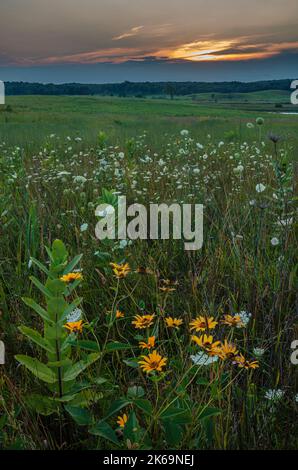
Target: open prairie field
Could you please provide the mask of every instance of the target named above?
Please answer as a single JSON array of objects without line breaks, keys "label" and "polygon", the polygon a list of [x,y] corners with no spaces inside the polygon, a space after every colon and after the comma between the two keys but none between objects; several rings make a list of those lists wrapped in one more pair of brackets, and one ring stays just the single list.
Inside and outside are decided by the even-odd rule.
[{"label": "open prairie field", "polygon": [[7,106],[0,109],[0,132],[6,142],[13,145],[20,142],[32,149],[42,144],[49,135],[54,133],[62,138],[79,136],[91,144],[96,144],[99,129],[107,134],[108,142],[112,144],[124,144],[126,140],[139,135],[146,131],[151,144],[158,146],[165,133],[176,133],[185,128],[191,130],[193,136],[202,140],[210,132],[214,138],[223,139],[225,132],[229,133],[233,132],[241,140],[250,140],[256,137],[257,129],[253,131],[247,129],[246,124],[260,116],[265,118],[264,136],[270,132],[280,134],[289,141],[298,141],[297,130],[298,114],[281,114],[288,112],[297,113],[297,106],[290,105],[290,93],[280,91],[228,94],[205,94],[176,99],[97,97],[93,96],[8,96],[6,100]]},{"label": "open prairie field", "polygon": [[[297,194],[298,114],[280,114],[297,108],[288,106],[285,93],[273,92],[226,97],[205,95],[172,100],[86,96],[29,96],[9,97],[0,114],[0,337],[5,347],[5,364],[0,366],[0,447],[10,449],[297,449],[298,368],[297,281],[297,223],[295,217]],[[149,204],[203,204],[203,246],[196,250],[186,250],[179,223],[170,217],[170,239],[162,240],[143,235],[132,239],[98,239],[94,230],[98,222],[119,218],[118,196],[126,196],[128,205],[138,203],[149,209]],[[129,224],[137,214],[131,214],[126,217]]]}]

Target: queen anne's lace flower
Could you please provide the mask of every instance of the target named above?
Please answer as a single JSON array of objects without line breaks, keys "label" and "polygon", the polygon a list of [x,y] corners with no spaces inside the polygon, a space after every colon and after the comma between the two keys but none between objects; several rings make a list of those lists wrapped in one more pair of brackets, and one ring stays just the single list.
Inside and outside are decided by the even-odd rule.
[{"label": "queen anne's lace flower", "polygon": [[239,314],[242,324],[246,327],[249,322],[252,315],[253,314],[243,311],[242,310]]},{"label": "queen anne's lace flower", "polygon": [[281,400],[284,395],[285,392],[283,390],[279,389],[268,389],[265,394],[265,398],[270,401],[277,402]]},{"label": "queen anne's lace flower", "polygon": [[194,364],[199,366],[202,365],[207,366],[213,363],[218,361],[218,356],[213,356],[211,357],[203,352],[199,352],[195,355],[191,355],[190,357]]},{"label": "queen anne's lace flower", "polygon": [[82,316],[82,310],[78,308],[75,308],[67,317],[67,323],[69,323],[76,322],[80,320]]},{"label": "queen anne's lace flower", "polygon": [[264,185],[261,183],[260,183],[256,185],[256,191],[259,193],[263,192],[266,188],[265,185]]}]

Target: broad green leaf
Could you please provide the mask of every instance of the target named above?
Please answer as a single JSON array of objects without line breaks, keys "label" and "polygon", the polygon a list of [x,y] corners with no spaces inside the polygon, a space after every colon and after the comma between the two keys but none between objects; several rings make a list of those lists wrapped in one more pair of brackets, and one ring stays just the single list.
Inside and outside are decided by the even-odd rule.
[{"label": "broad green leaf", "polygon": [[72,335],[68,335],[65,339],[66,340],[62,341],[60,348],[60,352],[63,353],[69,348],[76,343],[72,341]]},{"label": "broad green leaf", "polygon": [[51,368],[53,367],[57,368],[64,367],[68,367],[72,365],[72,361],[69,359],[62,359],[64,360],[56,361],[51,361],[47,363],[47,366]]},{"label": "broad green leaf", "polygon": [[131,400],[123,399],[118,399],[113,402],[110,407],[107,414],[104,419],[105,420],[119,411],[123,408],[131,404],[132,402]]},{"label": "broad green leaf", "polygon": [[40,333],[35,330],[25,326],[20,326],[18,329],[26,336],[35,343],[47,351],[51,353],[55,353],[55,349],[54,348],[46,339],[42,337]]},{"label": "broad green leaf", "polygon": [[119,442],[113,429],[106,422],[102,421],[92,427],[89,431],[91,434],[99,436],[112,442],[116,445],[118,446]]},{"label": "broad green leaf", "polygon": [[171,420],[172,421],[176,424],[185,424],[191,422],[192,420],[191,412],[188,410],[184,408],[180,408],[173,405],[171,405],[164,411],[160,414],[160,419],[163,421]]},{"label": "broad green leaf", "polygon": [[61,340],[66,334],[66,329],[61,326],[60,327],[57,323],[55,326],[55,324],[52,326],[47,325],[44,336],[49,340]]},{"label": "broad green leaf", "polygon": [[133,410],[129,415],[128,420],[123,430],[124,436],[125,439],[129,439],[132,443],[138,442],[139,441],[140,433],[141,430],[135,413]]},{"label": "broad green leaf", "polygon": [[152,416],[153,410],[152,406],[149,400],[140,398],[138,398],[134,400],[134,403],[138,408],[142,410],[147,414],[151,416]]},{"label": "broad green leaf", "polygon": [[67,302],[61,297],[59,297],[53,296],[50,300],[49,298],[47,305],[48,311],[51,316],[51,318],[55,319],[55,322],[59,322],[65,310],[68,306]]},{"label": "broad green leaf", "polygon": [[134,385],[136,386],[129,387],[127,393],[127,397],[130,398],[140,398],[144,396],[145,392],[143,388],[143,387]]},{"label": "broad green leaf", "polygon": [[55,261],[54,260],[52,254],[52,253],[49,247],[45,246],[45,248],[51,262]]},{"label": "broad green leaf", "polygon": [[76,396],[76,394],[66,394],[64,395],[60,398],[55,398],[55,401],[60,403],[64,403],[71,402]]},{"label": "broad green leaf", "polygon": [[69,414],[71,415],[75,422],[79,425],[91,425],[93,421],[91,413],[87,410],[83,408],[73,406],[69,405],[65,405],[64,407]]},{"label": "broad green leaf", "polygon": [[166,441],[169,446],[177,446],[180,442],[182,440],[183,434],[183,428],[178,424],[174,424],[171,420],[164,422],[163,425],[165,433],[165,437]]},{"label": "broad green leaf", "polygon": [[65,268],[66,262],[60,264],[54,265],[56,264],[51,263],[50,271],[52,278],[56,279],[60,278],[63,274],[63,272]]},{"label": "broad green leaf", "polygon": [[202,420],[210,417],[218,415],[222,413],[222,410],[218,408],[206,407],[202,409],[202,410],[198,416],[197,420]]},{"label": "broad green leaf", "polygon": [[102,384],[107,382],[108,380],[107,378],[101,377],[95,377],[97,378],[93,379],[93,383],[97,384],[98,385],[102,385]]},{"label": "broad green leaf", "polygon": [[51,296],[56,297],[62,296],[65,291],[65,289],[66,287],[64,282],[59,279],[55,279],[51,280],[48,280],[46,284],[46,288],[50,291],[51,295]]},{"label": "broad green leaf", "polygon": [[49,277],[51,277],[51,274],[47,268],[39,261],[35,258],[34,257],[30,257],[30,259],[32,262],[34,264],[43,272]]},{"label": "broad green leaf", "polygon": [[83,255],[81,254],[76,256],[75,256],[66,267],[64,270],[63,274],[67,274],[71,272],[72,272],[75,267],[80,261]]},{"label": "broad green leaf", "polygon": [[36,278],[34,276],[30,276],[30,279],[35,286],[48,298],[50,298],[52,297],[52,293]]},{"label": "broad green leaf", "polygon": [[107,344],[106,347],[105,351],[107,352],[111,352],[121,350],[131,350],[132,348],[129,344],[125,343],[117,342],[111,342]]},{"label": "broad green leaf", "polygon": [[47,383],[53,384],[57,381],[56,374],[48,367],[37,359],[24,355],[16,355],[15,357],[17,361],[21,363],[23,365],[29,370],[38,378],[43,381]]},{"label": "broad green leaf", "polygon": [[74,339],[73,341],[72,339],[70,344],[71,344],[81,348],[82,349],[97,352],[101,351],[100,350],[98,343],[96,341],[88,340],[78,340]]},{"label": "broad green leaf", "polygon": [[87,356],[87,358],[80,361],[75,364],[66,371],[63,378],[64,381],[69,381],[73,380],[82,372],[93,363],[100,357],[100,353],[92,353]]},{"label": "broad green leaf", "polygon": [[133,368],[137,368],[139,367],[138,360],[139,359],[131,358],[129,359],[127,359],[123,360],[123,364],[124,363],[128,366]]},{"label": "broad green leaf", "polygon": [[64,263],[67,259],[68,254],[66,248],[64,244],[61,240],[57,239],[55,239],[52,245],[52,249],[51,253],[55,264],[57,265],[58,264]]},{"label": "broad green leaf", "polygon": [[46,310],[36,303],[33,299],[24,297],[22,299],[25,304],[31,308],[43,318],[43,320],[44,320],[50,323],[53,323],[48,314]]},{"label": "broad green leaf", "polygon": [[72,406],[84,407],[88,407],[93,404],[96,403],[103,398],[103,393],[101,392],[95,392],[94,390],[88,389],[90,390],[84,390],[75,395],[75,397],[73,398],[69,404]]},{"label": "broad green leaf", "polygon": [[26,397],[25,398],[25,403],[31,408],[39,414],[46,416],[48,416],[58,411],[60,405],[56,403],[48,397],[38,394],[32,394]]}]

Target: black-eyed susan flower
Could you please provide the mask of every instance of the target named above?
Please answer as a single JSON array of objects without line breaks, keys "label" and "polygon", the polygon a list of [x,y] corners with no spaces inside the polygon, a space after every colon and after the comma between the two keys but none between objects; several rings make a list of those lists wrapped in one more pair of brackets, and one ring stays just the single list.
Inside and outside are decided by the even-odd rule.
[{"label": "black-eyed susan flower", "polygon": [[124,318],[125,315],[124,312],[120,311],[121,310],[116,310],[116,317],[117,319],[122,318]]},{"label": "black-eyed susan flower", "polygon": [[147,342],[141,341],[139,343],[139,347],[142,349],[147,349],[149,350],[155,347],[155,336],[152,336],[148,338]]},{"label": "black-eyed susan flower", "polygon": [[191,338],[192,342],[193,341],[199,346],[203,348],[205,348],[206,345],[208,345],[212,344],[213,340],[213,336],[209,336],[205,334],[200,336],[194,335]]},{"label": "black-eyed susan flower", "polygon": [[218,323],[218,322],[214,320],[214,317],[209,317],[199,316],[190,322],[190,331],[195,330],[196,332],[214,329]]},{"label": "black-eyed susan flower", "polygon": [[248,369],[255,369],[259,367],[259,365],[258,361],[250,361],[245,358],[242,354],[239,354],[239,355],[235,357],[235,363],[239,366],[237,367]]},{"label": "black-eyed susan flower", "polygon": [[155,371],[161,372],[163,367],[165,367],[167,361],[167,357],[163,357],[155,350],[147,356],[142,356],[143,360],[139,361],[138,362],[143,372],[149,373]]},{"label": "black-eyed susan flower", "polygon": [[214,341],[212,335],[207,336],[209,335],[204,334],[199,337],[195,335],[191,338],[192,340],[196,342],[196,344],[205,350],[210,356],[219,355],[220,349],[221,344],[220,341]]},{"label": "black-eyed susan flower", "polygon": [[219,351],[219,357],[224,360],[227,359],[235,359],[238,353],[237,347],[234,344],[230,343],[225,339],[224,343],[220,346]]},{"label": "black-eyed susan flower", "polygon": [[184,320],[176,318],[170,317],[166,317],[165,320],[166,326],[169,328],[175,328],[177,329],[182,325],[183,321]]},{"label": "black-eyed susan flower", "polygon": [[71,272],[67,274],[66,274],[61,277],[60,276],[60,280],[66,283],[68,283],[72,282],[76,280],[82,280],[83,277],[81,273],[79,272]]},{"label": "black-eyed susan flower", "polygon": [[76,333],[76,332],[81,333],[83,329],[84,325],[82,320],[78,320],[80,321],[72,322],[68,322],[63,326],[71,332]]},{"label": "black-eyed susan flower", "polygon": [[133,324],[135,328],[140,329],[144,329],[150,327],[153,323],[155,315],[155,314],[148,314],[144,315],[138,315],[134,316],[134,321],[132,321],[132,325]]},{"label": "black-eyed susan flower", "polygon": [[228,315],[224,315],[224,320],[223,318],[222,323],[232,327],[236,327],[240,328],[245,326],[244,325],[240,316],[241,315],[232,315],[226,314]]},{"label": "black-eyed susan flower", "polygon": [[111,266],[115,275],[118,279],[122,279],[126,277],[128,275],[131,270],[128,263],[119,264],[115,263],[110,263]]},{"label": "black-eyed susan flower", "polygon": [[127,423],[128,419],[128,418],[127,414],[123,414],[122,416],[118,416],[117,419],[117,424],[122,428],[124,428],[126,423]]}]

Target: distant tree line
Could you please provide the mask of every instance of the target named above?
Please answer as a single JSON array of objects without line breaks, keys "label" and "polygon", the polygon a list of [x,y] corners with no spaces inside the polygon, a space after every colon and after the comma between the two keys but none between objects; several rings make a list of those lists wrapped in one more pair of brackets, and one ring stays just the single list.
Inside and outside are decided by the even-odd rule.
[{"label": "distant tree line", "polygon": [[245,93],[269,90],[290,90],[291,79],[284,79],[282,80],[258,81],[249,83],[233,81],[229,82],[146,82],[135,83],[128,81],[121,83],[95,84],[81,84],[77,83],[55,84],[48,84],[21,82],[5,82],[6,95],[103,95],[108,96],[131,97],[159,96],[166,95],[170,97],[204,93]]}]

